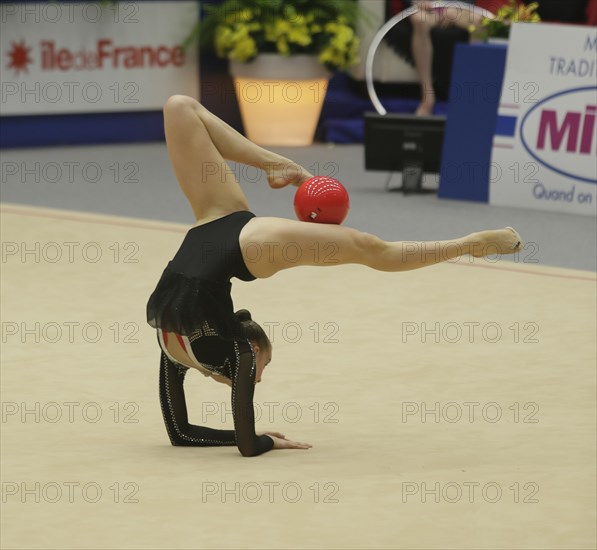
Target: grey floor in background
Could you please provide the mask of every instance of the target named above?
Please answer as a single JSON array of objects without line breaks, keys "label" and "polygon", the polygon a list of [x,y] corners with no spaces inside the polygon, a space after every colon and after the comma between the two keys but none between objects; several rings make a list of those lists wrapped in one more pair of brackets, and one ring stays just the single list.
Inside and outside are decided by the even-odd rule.
[{"label": "grey floor in background", "polygon": [[[387,240],[434,240],[458,237],[481,229],[514,226],[521,234],[528,245],[516,261],[597,271],[597,220],[593,217],[562,214],[439,199],[434,195],[405,196],[385,191],[386,173],[365,171],[363,145],[321,145],[304,148],[277,148],[273,150],[294,160],[315,174],[330,175],[342,181],[350,193],[351,209],[345,225],[378,235]],[[153,144],[85,146],[36,149],[14,149],[2,151],[0,199],[4,202],[193,224],[194,220],[191,209],[177,186],[169,161],[164,143]],[[244,189],[252,211],[258,215],[294,218],[293,203],[294,187],[275,191],[268,187],[262,174],[251,168],[230,163]]]}]

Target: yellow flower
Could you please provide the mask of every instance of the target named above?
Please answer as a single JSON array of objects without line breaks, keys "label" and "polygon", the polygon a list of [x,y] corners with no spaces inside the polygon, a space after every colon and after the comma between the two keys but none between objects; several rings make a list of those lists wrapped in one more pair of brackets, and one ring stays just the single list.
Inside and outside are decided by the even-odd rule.
[{"label": "yellow flower", "polygon": [[287,40],[283,37],[281,37],[276,41],[278,51],[283,55],[289,55],[290,52]]},{"label": "yellow flower", "polygon": [[500,7],[502,8],[499,8],[497,14],[496,13],[495,19],[499,20],[503,20],[504,19],[508,16],[510,12],[508,8],[504,7]]},{"label": "yellow flower", "polygon": [[354,32],[353,29],[345,25],[343,25],[339,28],[338,33],[338,40],[343,43],[347,43],[352,40],[354,36]]},{"label": "yellow flower", "polygon": [[270,22],[266,22],[263,27],[265,40],[269,42],[274,42],[276,39],[277,34],[276,34],[274,25]]},{"label": "yellow flower", "polygon": [[232,30],[228,27],[219,25],[216,29],[215,34],[215,44],[216,54],[221,57],[225,56],[227,51],[230,47],[232,43],[231,39],[232,35]]},{"label": "yellow flower", "polygon": [[282,19],[277,19],[275,23],[275,31],[278,35],[287,34],[290,30],[290,22],[286,20]]},{"label": "yellow flower", "polygon": [[342,70],[345,70],[358,61],[360,42],[353,29],[339,19],[336,21],[328,22],[325,26],[326,31],[333,35],[330,39],[328,46],[321,51],[319,57],[321,63],[328,64]]},{"label": "yellow flower", "polygon": [[307,26],[305,18],[301,16],[296,16],[292,21],[284,19],[277,19],[272,23],[267,23],[264,28],[265,34],[265,40],[277,43],[279,49],[285,53],[288,49],[288,43],[293,43],[302,46],[307,46],[312,43],[311,34]]},{"label": "yellow flower", "polygon": [[[277,16],[258,7],[239,9],[222,17],[222,23],[216,27],[214,35],[214,44],[217,55],[244,62],[249,61],[259,53],[258,45],[265,41],[273,45],[280,54],[287,56],[302,48],[317,54],[321,62],[332,68],[345,70],[358,61],[360,42],[353,28],[348,23],[346,18],[341,16],[335,19],[322,21],[321,16],[314,11],[299,14],[295,6],[286,4],[283,15]],[[313,52],[314,35],[318,40],[325,39],[323,47]]]},{"label": "yellow flower", "polygon": [[244,8],[246,9],[239,10],[231,13],[225,17],[225,22],[231,25],[233,24],[237,24],[241,22],[246,22],[252,19],[254,14],[252,10],[248,8]]},{"label": "yellow flower", "polygon": [[229,57],[230,59],[237,60],[242,62],[247,61],[253,57],[257,54],[257,49],[255,41],[250,37],[246,37],[246,38],[239,40],[235,45],[234,49],[230,52]]},{"label": "yellow flower", "polygon": [[255,40],[250,34],[251,31],[258,30],[260,26],[259,23],[244,23],[238,22],[232,27],[224,25],[219,25],[215,31],[214,42],[216,53],[219,57],[227,57],[231,59],[242,61],[247,61],[254,57],[257,53],[257,45]]},{"label": "yellow flower", "polygon": [[539,6],[537,2],[534,2],[525,7],[521,6],[523,15],[520,19],[526,21],[535,22],[540,21],[540,16],[535,12]]},{"label": "yellow flower", "polygon": [[336,33],[338,29],[338,25],[336,22],[332,21],[325,24],[324,29],[326,32],[335,33]]},{"label": "yellow flower", "polygon": [[311,42],[311,37],[306,29],[293,29],[288,35],[288,41],[298,44],[302,46],[308,46]]},{"label": "yellow flower", "polygon": [[326,63],[337,64],[337,54],[333,48],[327,47],[329,48],[324,48],[321,52],[319,56],[319,61],[322,63]]},{"label": "yellow flower", "polygon": [[291,23],[292,25],[297,26],[306,27],[307,22],[305,16],[301,14],[298,14],[292,18]]}]

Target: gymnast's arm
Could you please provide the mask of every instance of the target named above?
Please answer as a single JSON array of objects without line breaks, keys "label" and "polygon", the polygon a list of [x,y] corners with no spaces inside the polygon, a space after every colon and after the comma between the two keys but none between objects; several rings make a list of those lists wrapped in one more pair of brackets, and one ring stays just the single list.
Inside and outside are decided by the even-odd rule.
[{"label": "gymnast's arm", "polygon": [[255,426],[253,401],[256,371],[255,358],[248,342],[238,342],[239,351],[237,367],[232,369],[232,404],[237,446],[241,454],[245,457],[257,456],[271,450],[274,446],[274,440],[266,435],[258,436],[255,432]]},{"label": "gymnast's arm", "polygon": [[159,384],[160,402],[165,423],[171,443],[175,446],[231,446],[236,444],[235,430],[220,430],[189,424],[183,384],[188,368],[177,364],[169,360],[162,350],[161,358]]}]

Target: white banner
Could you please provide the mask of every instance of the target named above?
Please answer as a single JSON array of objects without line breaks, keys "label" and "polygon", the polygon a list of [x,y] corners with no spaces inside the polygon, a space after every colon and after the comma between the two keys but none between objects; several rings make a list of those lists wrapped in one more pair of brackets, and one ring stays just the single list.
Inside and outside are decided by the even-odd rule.
[{"label": "white banner", "polygon": [[492,167],[489,198],[491,204],[591,215],[597,215],[597,28],[582,26],[520,23],[513,25],[510,38],[506,70],[493,146]]},{"label": "white banner", "polygon": [[0,8],[1,111],[3,115],[16,115],[148,110],[161,109],[166,99],[176,93],[199,97],[199,72],[196,42],[184,52],[180,46],[198,20],[199,5],[196,1],[164,2],[120,2],[100,4],[96,2],[3,3]]}]

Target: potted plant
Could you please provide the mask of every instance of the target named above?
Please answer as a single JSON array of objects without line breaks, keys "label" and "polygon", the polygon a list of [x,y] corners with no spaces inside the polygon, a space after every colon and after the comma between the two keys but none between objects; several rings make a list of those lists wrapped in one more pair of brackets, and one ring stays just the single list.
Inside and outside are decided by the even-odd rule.
[{"label": "potted plant", "polygon": [[539,6],[538,1],[527,5],[519,4],[517,0],[510,0],[509,5],[500,8],[494,18],[483,17],[480,29],[471,24],[469,29],[470,33],[476,38],[486,42],[491,42],[495,43],[504,42],[508,40],[512,23],[519,22],[535,23],[541,20],[539,14],[535,12]]},{"label": "potted plant", "polygon": [[250,140],[262,145],[285,145],[298,146],[311,145],[325,96],[328,81],[334,71],[345,71],[358,61],[359,40],[355,31],[359,10],[356,0],[228,0],[218,5],[205,5],[205,18],[198,23],[189,39],[199,38],[200,47],[213,49],[218,57],[229,59],[245,130]]}]

